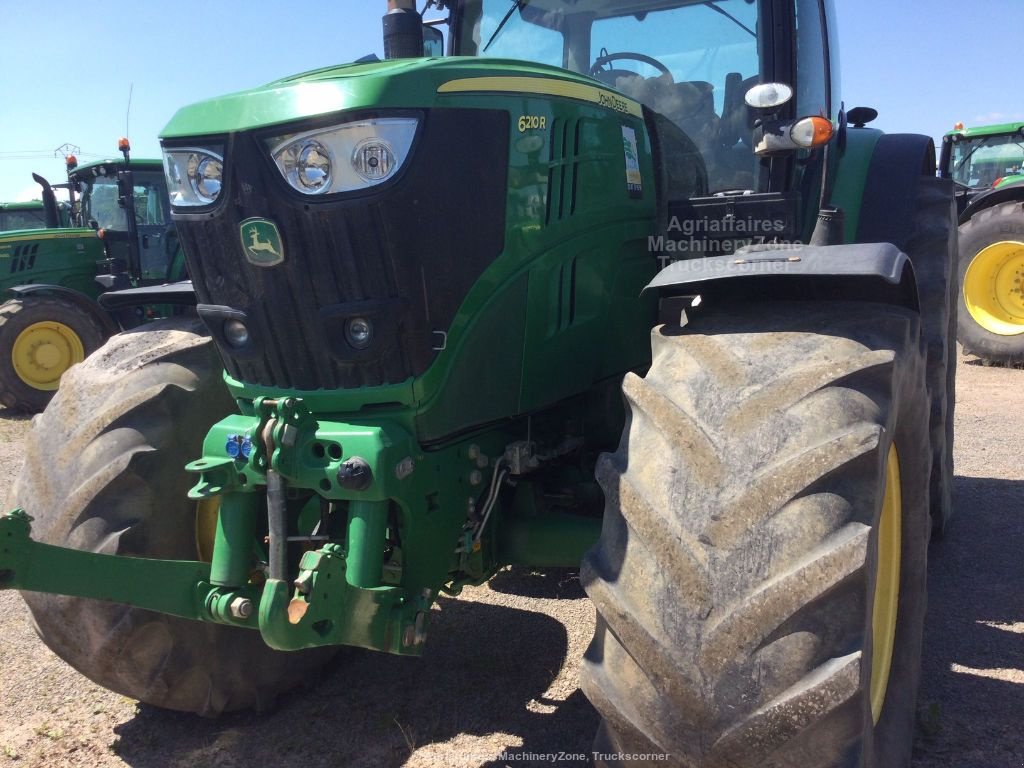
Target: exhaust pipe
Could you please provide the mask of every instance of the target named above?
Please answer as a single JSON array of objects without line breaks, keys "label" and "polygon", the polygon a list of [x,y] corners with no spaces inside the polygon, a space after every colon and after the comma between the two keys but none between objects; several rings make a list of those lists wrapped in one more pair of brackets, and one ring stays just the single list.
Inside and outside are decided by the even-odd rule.
[{"label": "exhaust pipe", "polygon": [[46,229],[56,229],[60,227],[58,208],[55,195],[53,191],[52,187],[46,179],[37,174],[33,173],[32,177],[35,182],[41,186]]},{"label": "exhaust pipe", "polygon": [[388,12],[383,18],[383,34],[385,59],[417,58],[424,56],[424,44],[422,20],[415,6],[415,0],[388,0]]}]

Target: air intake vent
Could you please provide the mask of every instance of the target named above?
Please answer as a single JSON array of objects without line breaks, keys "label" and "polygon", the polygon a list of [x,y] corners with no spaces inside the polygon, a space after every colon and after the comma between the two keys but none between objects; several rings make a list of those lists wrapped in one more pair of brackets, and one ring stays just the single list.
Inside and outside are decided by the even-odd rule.
[{"label": "air intake vent", "polygon": [[547,214],[545,223],[549,226],[565,219],[574,212],[577,165],[575,158],[575,143],[578,120],[567,120],[556,118],[553,125],[548,180],[548,201]]}]

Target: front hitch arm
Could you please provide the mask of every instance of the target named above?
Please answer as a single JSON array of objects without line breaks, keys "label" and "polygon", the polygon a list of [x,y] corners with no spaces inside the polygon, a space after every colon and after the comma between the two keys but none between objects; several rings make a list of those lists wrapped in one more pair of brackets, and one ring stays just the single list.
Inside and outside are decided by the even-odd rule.
[{"label": "front hitch arm", "polygon": [[[201,562],[146,559],[87,552],[40,543],[31,538],[31,517],[20,508],[0,517],[0,588],[50,593],[116,602],[194,620],[216,620],[205,606],[211,602],[210,565]],[[248,621],[228,621],[224,622],[246,625]]]},{"label": "front hitch arm", "polygon": [[225,587],[211,584],[211,565],[203,562],[159,560],[87,552],[35,542],[31,536],[31,517],[20,508],[0,517],[0,589],[14,589],[102,600],[195,620],[259,629],[268,645],[279,650],[293,650],[331,644],[354,645],[404,655],[422,654],[425,622],[430,603],[429,594],[408,602],[403,589],[394,586],[362,587],[348,583],[360,569],[347,562],[343,549],[330,543],[321,550],[304,553],[295,585],[284,579],[270,579],[262,586]]}]

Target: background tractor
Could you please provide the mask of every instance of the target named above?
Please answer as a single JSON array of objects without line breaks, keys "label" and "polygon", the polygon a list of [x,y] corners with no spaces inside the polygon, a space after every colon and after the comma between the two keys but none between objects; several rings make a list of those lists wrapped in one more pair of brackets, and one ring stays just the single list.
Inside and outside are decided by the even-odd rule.
[{"label": "background tractor", "polygon": [[97,348],[114,332],[136,325],[155,310],[138,305],[109,312],[96,302],[100,293],[114,289],[164,283],[185,278],[183,256],[175,236],[161,161],[129,159],[127,140],[122,140],[124,159],[98,161],[79,166],[73,156],[69,158],[67,186],[71,195],[71,206],[59,204],[49,182],[35,175],[42,188],[42,227],[0,233],[0,292],[8,297],[0,306],[0,406],[30,411],[42,410],[55,392],[65,371]]},{"label": "background tractor", "polygon": [[940,174],[956,183],[959,218],[959,269],[960,285],[959,339],[965,351],[987,360],[1012,364],[1024,364],[1024,122],[966,129],[961,123],[943,138]]},{"label": "background tractor", "polygon": [[[845,110],[840,99],[832,3],[815,0],[466,0],[430,4],[445,16],[426,25],[410,3],[392,0],[384,20],[386,58],[319,70],[179,110],[161,136],[173,214],[194,284],[197,321],[152,324],[118,335],[72,371],[34,429],[14,495],[20,508],[0,520],[2,584],[22,590],[46,644],[99,684],[159,706],[208,714],[263,705],[319,668],[340,645],[414,656],[424,651],[435,596],[484,582],[505,565],[578,567],[599,616],[581,685],[602,716],[595,764],[643,763],[607,755],[667,755],[659,764],[683,766],[895,766],[909,763],[925,601],[927,540],[949,517],[952,443],[955,215],[951,182],[936,178],[932,141],[868,129],[872,109]],[[437,45],[438,25],[447,27],[449,57],[423,56]]]},{"label": "background tractor", "polygon": [[[47,212],[41,200],[24,202],[0,203],[0,232],[15,230],[26,230],[47,228]],[[66,204],[59,204],[58,210],[59,220],[59,226],[70,226],[70,207]]]}]

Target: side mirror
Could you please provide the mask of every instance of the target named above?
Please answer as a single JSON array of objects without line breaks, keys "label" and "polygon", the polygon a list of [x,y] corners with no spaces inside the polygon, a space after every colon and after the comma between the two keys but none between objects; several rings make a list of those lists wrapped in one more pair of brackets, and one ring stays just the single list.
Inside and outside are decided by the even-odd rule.
[{"label": "side mirror", "polygon": [[130,202],[134,202],[133,198],[134,192],[134,183],[132,171],[119,171],[117,178],[118,191],[119,193],[118,204],[123,208],[127,208]]},{"label": "side mirror", "polygon": [[847,112],[847,121],[855,128],[863,128],[869,123],[877,119],[878,115],[877,110],[867,107],[855,107]]},{"label": "side mirror", "polygon": [[426,57],[444,57],[444,36],[441,30],[434,26],[424,24],[422,29],[423,35],[423,55]]}]

